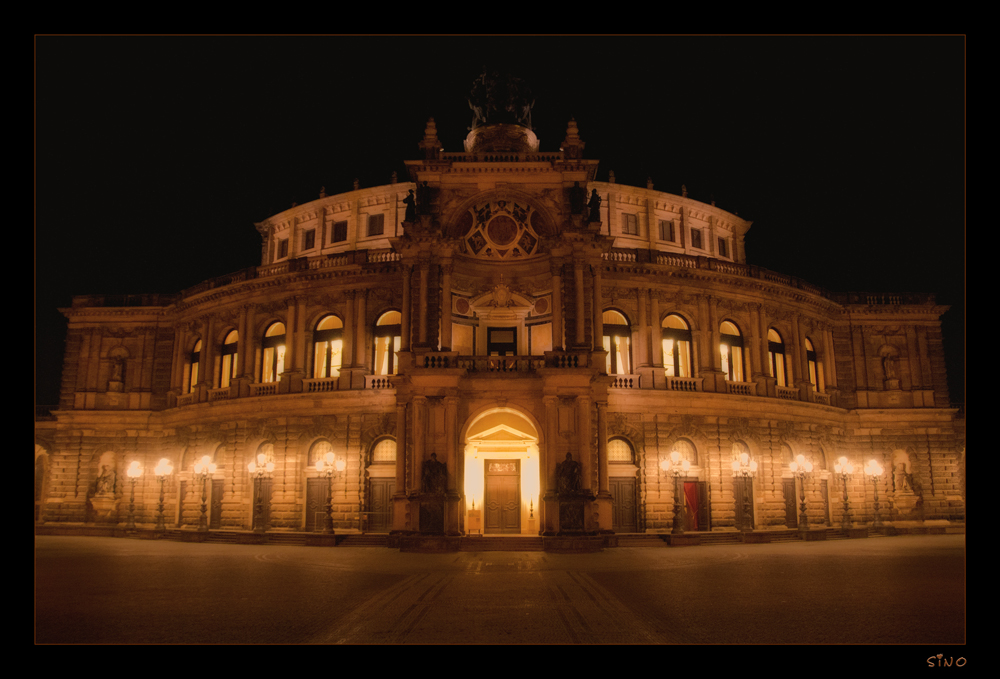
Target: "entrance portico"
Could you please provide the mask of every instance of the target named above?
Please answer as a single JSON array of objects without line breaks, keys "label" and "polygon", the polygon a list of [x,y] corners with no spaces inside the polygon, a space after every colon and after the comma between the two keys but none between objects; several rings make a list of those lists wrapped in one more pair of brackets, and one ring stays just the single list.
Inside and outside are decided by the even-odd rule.
[{"label": "entrance portico", "polygon": [[466,509],[466,525],[471,527],[469,510],[479,510],[484,533],[538,535],[540,478],[539,441],[536,426],[518,411],[504,407],[496,407],[481,413],[470,421],[465,436],[464,468]]}]

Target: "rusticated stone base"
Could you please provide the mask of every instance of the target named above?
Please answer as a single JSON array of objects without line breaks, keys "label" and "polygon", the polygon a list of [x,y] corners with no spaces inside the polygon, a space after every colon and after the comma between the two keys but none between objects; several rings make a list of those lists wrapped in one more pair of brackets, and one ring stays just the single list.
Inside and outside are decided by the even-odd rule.
[{"label": "rusticated stone base", "polygon": [[545,537],[543,540],[544,549],[546,552],[569,553],[585,553],[602,551],[604,548],[604,538],[598,535],[596,536],[561,536]]},{"label": "rusticated stone base", "polygon": [[740,538],[742,542],[755,544],[770,543],[771,537],[768,533],[761,531],[740,532]]},{"label": "rusticated stone base", "polygon": [[401,552],[432,553],[446,553],[459,551],[462,538],[450,536],[412,534],[399,536],[398,545]]},{"label": "rusticated stone base", "polygon": [[668,534],[663,536],[664,541],[671,547],[694,546],[700,545],[700,537],[696,535],[680,534]]}]

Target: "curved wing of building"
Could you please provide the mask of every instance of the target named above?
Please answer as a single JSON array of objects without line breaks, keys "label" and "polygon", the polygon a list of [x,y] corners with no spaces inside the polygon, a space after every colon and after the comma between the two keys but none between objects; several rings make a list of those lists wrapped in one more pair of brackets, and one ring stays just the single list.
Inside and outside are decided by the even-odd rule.
[{"label": "curved wing of building", "polygon": [[[516,534],[594,536],[644,532],[764,531],[889,523],[900,526],[964,520],[964,430],[949,405],[940,327],[943,308],[928,295],[835,293],[746,263],[743,239],[752,224],[718,207],[653,189],[595,181],[597,160],[586,159],[576,122],[570,122],[560,151],[542,152],[528,121],[496,122],[480,112],[461,152],[444,152],[431,120],[419,145],[423,158],[407,163],[411,181],[324,196],[256,223],[262,242],[260,264],[166,297],[77,297],[65,311],[68,327],[60,404],[52,419],[36,425],[36,520],[43,523],[132,524],[149,527],[289,531],[360,531],[412,535]],[[134,461],[145,473],[136,482],[127,472]],[[155,473],[163,459],[173,473]]]}]

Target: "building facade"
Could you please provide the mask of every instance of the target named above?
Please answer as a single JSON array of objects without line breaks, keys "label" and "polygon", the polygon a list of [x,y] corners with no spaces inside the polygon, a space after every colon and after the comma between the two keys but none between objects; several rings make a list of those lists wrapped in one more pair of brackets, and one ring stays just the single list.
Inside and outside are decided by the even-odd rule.
[{"label": "building facade", "polygon": [[[940,320],[945,310],[929,295],[839,294],[746,263],[743,238],[752,224],[721,208],[653,189],[595,181],[597,161],[584,158],[584,144],[572,120],[559,151],[542,152],[527,119],[504,119],[480,109],[462,152],[443,151],[432,119],[419,144],[421,159],[407,162],[409,181],[318,198],[258,222],[261,264],[169,296],[75,297],[70,308],[60,401],[52,416],[36,423],[34,516],[39,524],[123,524],[130,509],[137,525],[168,527],[284,531],[355,530],[402,535],[603,535],[641,532],[759,530],[884,522],[898,525],[964,521],[964,426],[949,403]],[[152,471],[163,458],[174,471],[160,483]],[[861,469],[874,460],[884,471],[874,480]],[[134,461],[145,471],[133,484],[126,472]],[[852,474],[837,473],[841,457],[854,465]],[[802,479],[796,461],[812,468]]]}]

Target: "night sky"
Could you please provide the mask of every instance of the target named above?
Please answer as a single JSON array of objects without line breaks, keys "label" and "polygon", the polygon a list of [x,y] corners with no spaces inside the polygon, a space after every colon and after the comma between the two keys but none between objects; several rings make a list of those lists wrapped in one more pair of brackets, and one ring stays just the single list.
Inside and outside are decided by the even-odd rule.
[{"label": "night sky", "polygon": [[466,95],[485,65],[523,78],[536,97],[532,118],[543,151],[558,150],[570,118],[576,118],[588,158],[601,160],[596,179],[643,187],[650,176],[656,189],[710,202],[754,222],[746,241],[748,263],[796,276],[833,291],[930,292],[951,309],[944,318],[953,402],[964,402],[965,254],[965,38],[953,37],[39,37],[35,41],[35,345],[36,403],[56,404],[66,326],[59,309],[81,294],[176,293],[203,280],[260,263],[260,239],[253,222],[318,197],[321,186],[330,194],[389,183],[392,172],[409,181],[403,161],[417,159],[426,120],[433,116],[445,151],[460,151],[471,119]]}]

